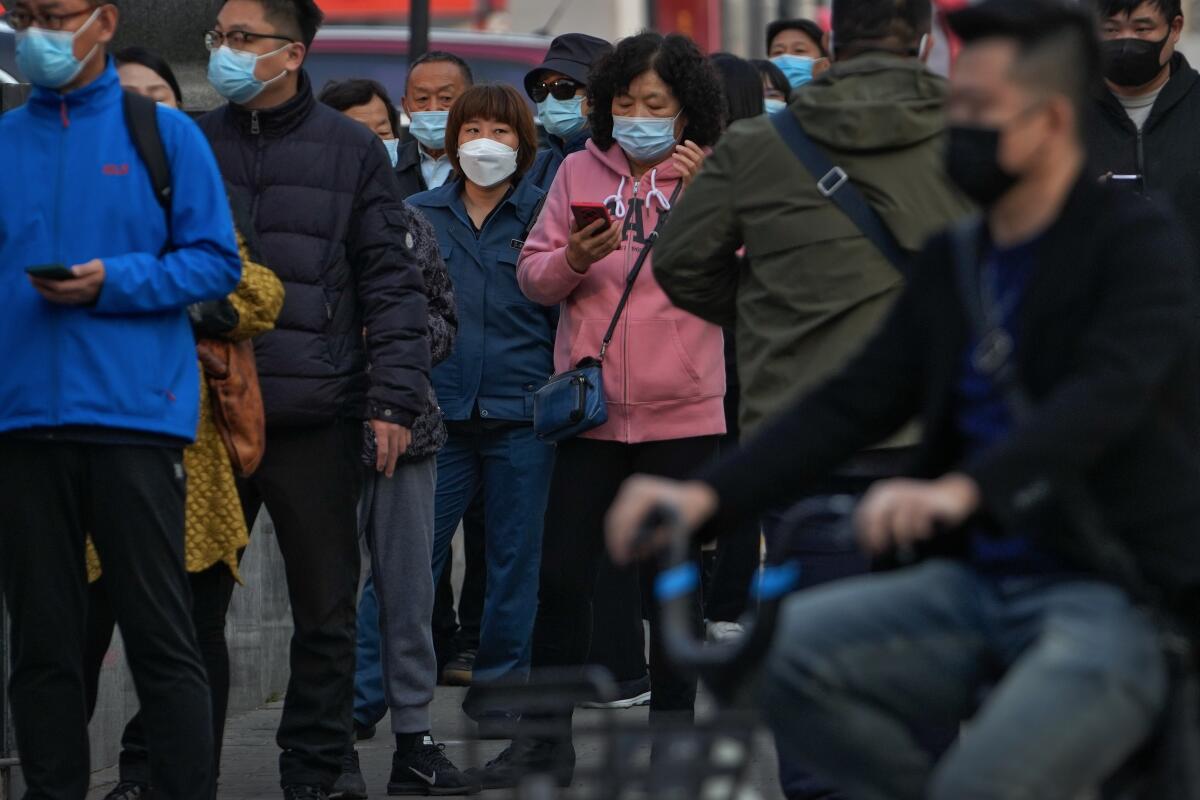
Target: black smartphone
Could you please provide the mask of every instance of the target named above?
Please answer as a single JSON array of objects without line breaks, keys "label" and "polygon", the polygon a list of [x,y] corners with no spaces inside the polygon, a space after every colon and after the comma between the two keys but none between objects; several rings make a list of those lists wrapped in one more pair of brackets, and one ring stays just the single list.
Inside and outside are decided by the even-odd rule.
[{"label": "black smartphone", "polygon": [[59,281],[74,279],[77,277],[69,268],[62,264],[44,264],[27,267],[25,271],[32,277],[48,280]]}]

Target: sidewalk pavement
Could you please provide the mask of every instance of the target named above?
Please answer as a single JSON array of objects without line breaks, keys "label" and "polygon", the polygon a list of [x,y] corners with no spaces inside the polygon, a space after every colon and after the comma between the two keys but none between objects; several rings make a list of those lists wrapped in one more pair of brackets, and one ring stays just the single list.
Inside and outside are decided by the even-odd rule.
[{"label": "sidewalk pavement", "polygon": [[[282,708],[280,701],[234,718],[227,723],[219,796],[220,800],[276,800],[281,797],[278,774],[278,748],[275,743],[275,734]],[[434,737],[447,745],[447,755],[462,768],[469,767],[468,746],[464,740],[460,704],[465,690],[439,687],[433,706]],[[385,719],[374,739],[359,743],[361,764],[372,798],[385,798],[394,742]],[[777,782],[775,760],[768,738],[764,734],[751,769],[751,781],[763,800],[783,800]],[[94,774],[88,800],[101,800],[117,781],[117,768],[111,767]],[[598,764],[601,754],[597,742],[579,743],[579,759],[581,766]],[[646,724],[647,714],[645,707],[614,712],[620,724]],[[598,726],[605,712],[579,711],[576,715],[576,725]],[[503,748],[505,742],[483,742],[478,747],[478,756],[489,760]],[[508,791],[493,791],[477,796],[485,800],[501,800],[512,795]]]}]

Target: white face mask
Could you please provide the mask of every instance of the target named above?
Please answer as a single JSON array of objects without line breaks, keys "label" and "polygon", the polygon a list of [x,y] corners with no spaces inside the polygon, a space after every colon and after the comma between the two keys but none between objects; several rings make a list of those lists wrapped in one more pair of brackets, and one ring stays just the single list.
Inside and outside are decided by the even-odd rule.
[{"label": "white face mask", "polygon": [[458,159],[462,170],[467,178],[477,185],[486,188],[497,185],[515,173],[518,151],[493,139],[485,137],[473,140],[458,147]]}]

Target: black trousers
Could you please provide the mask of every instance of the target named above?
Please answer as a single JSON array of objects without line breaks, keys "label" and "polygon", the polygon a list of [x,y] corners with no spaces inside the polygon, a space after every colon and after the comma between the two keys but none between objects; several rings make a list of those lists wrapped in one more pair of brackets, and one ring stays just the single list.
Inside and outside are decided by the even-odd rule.
[{"label": "black trousers", "polygon": [[[712,556],[711,570],[706,572],[708,579],[705,585],[705,618],[714,621],[736,622],[747,610],[750,588],[761,565],[761,528],[759,520],[751,519],[740,522],[735,535],[721,537]],[[720,452],[723,457],[735,452],[739,443],[738,406],[735,397],[726,396],[726,420],[729,433],[721,439]]]},{"label": "black trousers", "polygon": [[[201,572],[188,574],[192,597],[192,617],[211,692],[213,743],[213,779],[215,788],[220,772],[220,763],[230,687],[230,669],[225,623],[235,584],[233,574],[225,564],[217,564]],[[88,701],[88,716],[90,721],[97,703],[99,678],[104,659],[110,646],[116,620],[108,594],[107,578],[103,576],[90,586],[85,662],[85,679]],[[120,780],[148,784],[152,781],[148,742],[140,711],[131,718],[123,732],[119,766]]]},{"label": "black trousers", "polygon": [[212,728],[209,690],[191,618],[192,605],[183,555],[185,482],[181,449],[0,439],[0,574],[12,622],[12,674],[9,691],[28,800],[84,800],[90,776],[84,655],[88,611],[84,543],[90,532],[110,581],[109,595],[116,620],[122,629],[147,735],[156,743],[149,764],[157,798],[207,800],[212,796]]},{"label": "black trousers", "polygon": [[340,774],[340,761],[351,738],[356,636],[356,605],[360,563],[357,529],[357,508],[363,472],[360,462],[362,423],[355,421],[308,428],[268,428],[265,457],[254,477],[238,483],[248,525],[252,525],[264,504],[272,518],[284,563],[294,624],[290,653],[290,677],[276,741],[282,750],[280,757],[281,785],[317,785],[329,790]]},{"label": "black trousers", "polygon": [[[603,519],[625,478],[640,473],[677,478],[687,477],[717,456],[719,437],[712,436],[632,445],[576,438],[559,444],[546,518],[540,579],[539,604],[533,644],[533,669],[580,665],[586,662],[591,645],[594,589],[604,547]],[[648,603],[651,628],[650,661],[652,718],[662,712],[692,713],[696,694],[696,680],[680,674],[666,659],[661,640],[656,606]],[[643,564],[643,581],[648,584],[655,572],[653,564]],[[695,609],[695,625],[702,623],[699,602]]]}]

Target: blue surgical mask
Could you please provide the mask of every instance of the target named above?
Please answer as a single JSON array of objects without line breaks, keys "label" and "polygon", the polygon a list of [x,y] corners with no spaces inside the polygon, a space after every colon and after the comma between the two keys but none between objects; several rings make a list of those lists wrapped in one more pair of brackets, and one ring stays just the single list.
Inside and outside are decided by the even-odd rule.
[{"label": "blue surgical mask", "polygon": [[288,43],[276,50],[262,55],[232,49],[228,45],[224,45],[211,53],[208,70],[208,78],[212,86],[222,97],[236,104],[245,104],[261,94],[268,85],[284,77],[287,73],[286,69],[277,76],[267,81],[260,80],[256,77],[255,72],[258,61],[281,52],[292,44]]},{"label": "blue surgical mask", "polygon": [[670,154],[677,142],[675,131],[675,123],[679,114],[671,118],[613,116],[613,137],[625,153],[637,162],[648,165],[657,163]]},{"label": "blue surgical mask", "polygon": [[793,89],[809,83],[813,78],[813,68],[816,61],[812,58],[796,55],[787,54],[773,57],[771,61],[780,68],[788,80],[790,85]]},{"label": "blue surgical mask", "polygon": [[427,111],[425,112],[411,112],[410,117],[410,123],[409,132],[425,147],[432,150],[445,150],[445,136],[448,111]]},{"label": "blue surgical mask", "polygon": [[60,89],[75,79],[98,50],[99,43],[81,60],[74,56],[74,40],[93,23],[101,11],[98,7],[85,24],[76,31],[50,31],[35,27],[31,27],[16,34],[16,59],[18,67],[32,84],[49,89]]},{"label": "blue surgical mask", "polygon": [[565,101],[548,96],[546,100],[537,105],[539,119],[547,132],[565,140],[571,138],[585,127],[587,120],[583,115],[582,108],[583,96],[577,96]]},{"label": "blue surgical mask", "polygon": [[765,109],[765,113],[772,114],[777,112],[787,107],[787,103],[785,101],[775,98],[766,98],[764,101]]},{"label": "blue surgical mask", "polygon": [[399,148],[399,139],[393,138],[391,139],[384,139],[383,143],[388,152],[392,167],[395,168],[398,162]]}]

